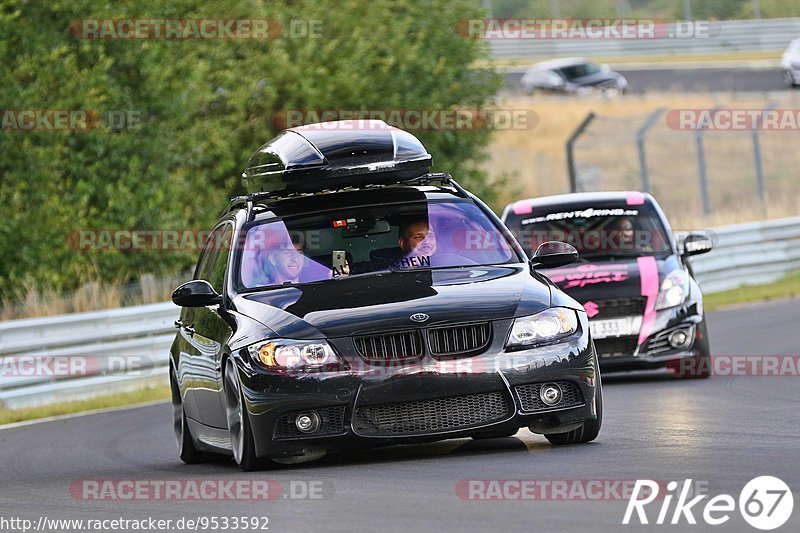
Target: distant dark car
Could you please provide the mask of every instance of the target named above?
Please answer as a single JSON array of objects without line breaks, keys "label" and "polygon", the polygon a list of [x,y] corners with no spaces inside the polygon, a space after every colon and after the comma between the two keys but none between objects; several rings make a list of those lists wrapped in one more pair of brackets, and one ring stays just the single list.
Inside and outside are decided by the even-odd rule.
[{"label": "distant dark car", "polygon": [[380,122],[341,121],[288,129],[252,155],[242,179],[252,192],[233,201],[211,233],[192,280],[175,290],[172,301],[183,308],[171,352],[170,374],[176,434],[181,458],[188,463],[204,460],[208,454],[230,455],[246,471],[274,462],[304,461],[332,449],[430,441],[460,437],[484,438],[513,435],[522,426],[542,434],[554,445],[595,440],[603,420],[601,384],[587,317],[581,306],[535,269],[567,264],[578,258],[573,247],[553,242],[530,261],[491,210],[446,174],[429,174],[430,156],[414,136]]},{"label": "distant dark car", "polygon": [[610,96],[626,92],[628,83],[625,77],[606,66],[599,66],[580,58],[569,58],[546,61],[536,64],[526,71],[521,80],[521,85],[526,93],[531,94],[538,92],[565,94],[577,94],[597,92]]},{"label": "distant dark car", "polygon": [[708,377],[710,348],[701,290],[694,278],[690,256],[710,251],[713,243],[705,233],[689,234],[678,243],[662,210],[651,195],[634,192],[603,192],[570,194],[518,201],[506,207],[502,219],[527,251],[534,251],[541,242],[559,240],[572,244],[580,253],[579,264],[567,267],[545,270],[546,275],[566,292],[582,303],[587,313],[602,370],[630,370],[670,366],[685,377]]}]

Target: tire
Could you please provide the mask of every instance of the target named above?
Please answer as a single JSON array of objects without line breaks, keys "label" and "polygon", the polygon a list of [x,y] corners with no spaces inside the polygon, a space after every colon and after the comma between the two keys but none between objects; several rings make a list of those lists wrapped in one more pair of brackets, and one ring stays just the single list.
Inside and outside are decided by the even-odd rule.
[{"label": "tire", "polygon": [[224,392],[226,412],[234,460],[239,468],[244,471],[252,471],[264,468],[265,463],[258,459],[255,452],[255,444],[252,430],[244,404],[244,400],[235,364],[231,357],[226,360],[224,375]]},{"label": "tire", "polygon": [[557,446],[586,443],[595,440],[598,435],[602,425],[602,416],[603,412],[602,397],[602,386],[600,377],[598,372],[598,382],[596,394],[597,418],[592,420],[587,420],[578,428],[569,432],[548,434],[544,435],[551,444]]},{"label": "tire", "polygon": [[193,438],[189,429],[180,391],[177,382],[174,371],[170,372],[170,386],[172,394],[173,416],[173,426],[180,459],[186,464],[197,464],[206,461],[206,456],[196,448]]},{"label": "tire", "polygon": [[784,70],[783,75],[784,82],[791,88],[797,86],[797,80],[795,80],[793,75],[791,71],[789,70]]}]

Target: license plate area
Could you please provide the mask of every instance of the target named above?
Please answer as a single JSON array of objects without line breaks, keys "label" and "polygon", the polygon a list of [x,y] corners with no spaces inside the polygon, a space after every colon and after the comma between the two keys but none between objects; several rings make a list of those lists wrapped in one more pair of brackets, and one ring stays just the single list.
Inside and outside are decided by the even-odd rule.
[{"label": "license plate area", "polygon": [[624,317],[620,318],[603,320],[590,320],[589,324],[592,337],[596,339],[634,335],[639,333],[641,326],[641,317]]}]

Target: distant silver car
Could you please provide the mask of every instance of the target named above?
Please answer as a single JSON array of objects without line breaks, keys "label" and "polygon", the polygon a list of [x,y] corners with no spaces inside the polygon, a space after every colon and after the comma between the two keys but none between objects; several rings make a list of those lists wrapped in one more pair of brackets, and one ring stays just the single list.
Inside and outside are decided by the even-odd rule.
[{"label": "distant silver car", "polygon": [[791,87],[800,85],[800,39],[794,39],[789,45],[783,55],[781,65],[784,81]]},{"label": "distant silver car", "polygon": [[625,92],[628,86],[626,78],[620,74],[611,70],[607,65],[598,66],[582,58],[566,58],[541,62],[534,65],[526,71],[521,80],[524,91],[529,94],[537,92],[545,92],[567,94],[576,94],[598,92],[608,95],[615,95]]}]

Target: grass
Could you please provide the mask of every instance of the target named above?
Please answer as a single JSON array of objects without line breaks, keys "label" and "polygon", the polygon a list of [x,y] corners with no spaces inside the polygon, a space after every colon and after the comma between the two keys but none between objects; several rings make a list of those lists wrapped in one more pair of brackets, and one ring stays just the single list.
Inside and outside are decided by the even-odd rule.
[{"label": "grass", "polygon": [[84,412],[108,408],[128,406],[155,401],[166,400],[170,399],[170,388],[166,385],[161,386],[154,386],[134,391],[111,395],[100,396],[84,400],[27,408],[11,410],[0,407],[0,425],[8,424],[37,419]]},{"label": "grass", "polygon": [[768,301],[777,299],[796,298],[800,297],[800,271],[795,271],[784,278],[771,284],[752,286],[745,286],[731,290],[712,294],[704,295],[704,306],[707,311],[712,311],[742,304]]},{"label": "grass", "polygon": [[30,281],[23,282],[9,297],[0,301],[0,320],[7,320],[101,310],[129,306],[164,302],[170,300],[172,291],[181,283],[187,279],[186,275],[158,278],[150,274],[144,274],[136,281],[132,283],[119,279],[103,280],[86,278],[77,290],[70,292],[59,291],[48,287],[41,287]]},{"label": "grass", "polygon": [[[576,144],[575,151],[578,171],[590,181],[588,190],[628,190],[641,188],[636,131],[657,108],[666,110],[649,131],[646,144],[651,190],[660,202],[675,229],[700,228],[790,216],[800,213],[800,180],[793,169],[800,168],[796,147],[799,133],[795,131],[761,132],[764,175],[768,194],[768,207],[764,210],[756,200],[756,183],[751,132],[709,132],[704,137],[712,215],[705,216],[700,202],[698,168],[695,135],[691,132],[671,129],[666,118],[669,109],[708,109],[718,106],[726,108],[761,109],[772,103],[772,96],[711,95],[664,92],[609,99],[600,97],[514,96],[497,103],[500,110],[532,111],[539,119],[532,127],[496,130],[489,148],[489,158],[484,167],[491,180],[507,175],[512,186],[499,192],[494,208],[518,199],[569,192],[565,142],[591,110],[597,114],[596,119]],[[787,92],[778,96],[777,108],[800,108],[800,92]]]},{"label": "grass", "polygon": [[[680,63],[690,65],[700,63],[732,62],[740,66],[744,62],[756,61],[761,62],[779,62],[782,56],[783,50],[778,51],[752,51],[730,52],[708,54],[660,55],[593,56],[588,59],[597,64],[605,63],[616,66],[623,66],[627,64],[669,64]],[[543,60],[554,59],[550,56],[509,59],[498,59],[487,62],[480,63],[479,66],[491,65],[497,67],[527,67]]]}]

